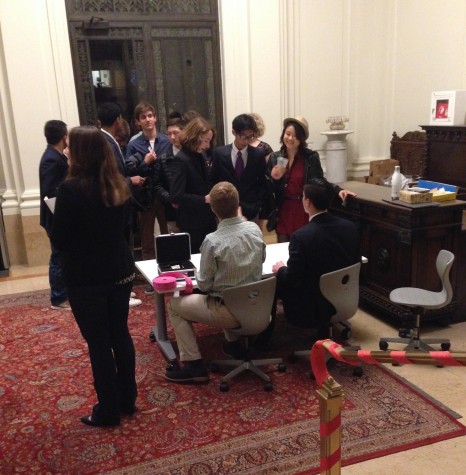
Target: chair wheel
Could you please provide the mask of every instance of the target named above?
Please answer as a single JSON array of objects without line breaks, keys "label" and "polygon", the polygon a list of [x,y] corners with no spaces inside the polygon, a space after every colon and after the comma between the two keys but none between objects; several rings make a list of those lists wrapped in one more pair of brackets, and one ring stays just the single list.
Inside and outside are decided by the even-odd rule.
[{"label": "chair wheel", "polygon": [[363,370],[361,366],[357,366],[353,368],[353,376],[356,377],[361,377],[363,374]]},{"label": "chair wheel", "polygon": [[210,371],[214,373],[218,373],[220,370],[220,368],[218,364],[212,363],[210,366]]},{"label": "chair wheel", "polygon": [[408,328],[400,328],[399,331],[399,337],[404,338],[409,338],[412,336],[413,332],[413,330]]},{"label": "chair wheel", "polygon": [[279,363],[278,366],[278,370],[281,374],[282,373],[286,372],[286,365],[283,363]]},{"label": "chair wheel", "polygon": [[298,358],[294,353],[291,353],[288,357],[288,362],[291,364],[293,364],[297,362]]},{"label": "chair wheel", "polygon": [[226,382],[222,382],[220,385],[220,391],[223,392],[228,392],[230,388],[228,383]]},{"label": "chair wheel", "polygon": [[444,351],[449,351],[451,346],[451,343],[441,343],[441,349]]},{"label": "chair wheel", "polygon": [[268,392],[272,391],[273,390],[273,386],[271,382],[266,382],[264,385],[264,390]]},{"label": "chair wheel", "polygon": [[156,340],[156,338],[153,332],[151,331],[149,334],[149,339],[151,342],[155,342]]},{"label": "chair wheel", "polygon": [[379,345],[380,350],[385,351],[388,349],[388,342],[382,341],[381,342],[380,340]]}]

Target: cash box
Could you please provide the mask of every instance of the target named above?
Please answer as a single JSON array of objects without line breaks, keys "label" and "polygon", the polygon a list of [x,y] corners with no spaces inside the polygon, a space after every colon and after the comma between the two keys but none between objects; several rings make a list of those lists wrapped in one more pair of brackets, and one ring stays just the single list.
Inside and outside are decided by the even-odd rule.
[{"label": "cash box", "polygon": [[195,277],[196,269],[194,265],[191,261],[191,256],[190,235],[187,233],[170,233],[172,234],[167,234],[155,236],[155,248],[159,274],[162,274],[170,272],[181,272],[191,277]]}]

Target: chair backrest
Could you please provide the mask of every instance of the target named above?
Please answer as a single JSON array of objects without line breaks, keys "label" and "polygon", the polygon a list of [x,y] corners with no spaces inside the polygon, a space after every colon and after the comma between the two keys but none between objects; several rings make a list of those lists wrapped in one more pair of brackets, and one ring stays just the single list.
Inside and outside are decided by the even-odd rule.
[{"label": "chair backrest", "polygon": [[439,308],[449,304],[451,302],[453,295],[452,287],[450,281],[450,271],[454,261],[455,257],[453,253],[449,251],[445,250],[440,250],[436,262],[436,266],[437,272],[442,283],[442,289],[439,294],[439,303],[438,307],[429,307],[432,308]]},{"label": "chair backrest", "polygon": [[263,280],[226,289],[223,293],[223,299],[226,306],[239,322],[242,327],[230,330],[240,335],[256,335],[263,331],[269,325],[271,318],[271,312],[274,299],[276,283],[276,277],[271,277]]},{"label": "chair backrest", "polygon": [[359,262],[353,265],[325,274],[320,277],[320,289],[325,298],[332,304],[336,311],[330,321],[332,324],[347,320],[354,316],[358,308],[359,302],[359,276],[361,263]]}]

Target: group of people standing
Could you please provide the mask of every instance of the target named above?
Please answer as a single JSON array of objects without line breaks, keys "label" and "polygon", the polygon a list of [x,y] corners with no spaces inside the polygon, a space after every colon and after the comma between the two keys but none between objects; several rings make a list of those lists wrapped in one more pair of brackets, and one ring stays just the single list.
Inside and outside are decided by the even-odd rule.
[{"label": "group of people standing", "polygon": [[[223,328],[232,328],[237,324],[222,303],[222,288],[259,279],[265,247],[260,229],[273,212],[279,217],[276,229],[279,242],[286,241],[309,221],[309,210],[302,204],[312,199],[302,194],[306,184],[324,177],[318,154],[306,148],[309,131],[307,122],[303,117],[287,118],[283,123],[280,151],[275,152],[260,139],[264,127],[261,118],[253,114],[241,114],[232,121],[233,143],[214,148],[215,130],[207,120],[196,113],[187,118],[176,113],[168,119],[167,135],[158,131],[155,107],[143,101],[135,107],[135,121],[142,131],[128,141],[124,154],[118,142],[123,123],[120,107],[114,103],[103,104],[97,113],[101,128],[90,126],[75,127],[69,132],[62,121],[48,121],[44,129],[48,145],[40,164],[41,202],[41,221],[51,241],[50,279],[52,308],[70,307],[88,347],[98,402],[90,414],[80,419],[89,426],[116,426],[122,416],[136,413],[135,351],[127,323],[132,284],[135,276],[131,231],[132,208],[138,208],[143,259],[154,259],[154,224],[157,219],[161,233],[180,231],[190,233],[192,253],[201,252],[201,267],[198,274],[199,288],[207,293],[207,298],[191,297],[198,302],[193,308],[189,300],[173,300],[170,311],[183,359],[199,364],[200,356],[192,334],[191,321],[198,321],[209,310],[211,317],[210,323]],[[201,359],[198,369],[188,366],[167,371],[166,379],[181,382],[207,378]],[[56,197],[55,215],[42,203],[44,196]],[[215,262],[218,255],[227,256],[225,269],[218,268]],[[352,192],[329,185],[343,199]],[[230,341],[229,354],[237,352],[236,341]],[[227,325],[215,323],[218,315],[223,315]]]}]

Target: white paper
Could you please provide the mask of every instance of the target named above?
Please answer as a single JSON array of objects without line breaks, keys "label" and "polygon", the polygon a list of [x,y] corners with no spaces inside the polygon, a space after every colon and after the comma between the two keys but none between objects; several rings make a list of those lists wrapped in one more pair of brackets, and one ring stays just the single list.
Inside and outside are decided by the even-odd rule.
[{"label": "white paper", "polygon": [[55,206],[56,200],[56,198],[55,197],[51,198],[48,198],[47,196],[43,198],[45,199],[44,200],[51,212],[54,213]]}]

